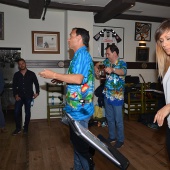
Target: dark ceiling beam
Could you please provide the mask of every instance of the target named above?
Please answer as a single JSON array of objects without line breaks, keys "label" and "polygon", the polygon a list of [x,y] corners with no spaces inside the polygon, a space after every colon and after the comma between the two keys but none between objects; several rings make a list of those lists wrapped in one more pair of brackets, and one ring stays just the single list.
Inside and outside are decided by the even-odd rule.
[{"label": "dark ceiling beam", "polygon": [[[51,2],[49,6],[48,7],[48,8],[55,9],[67,10],[80,11],[96,12],[100,12],[103,11],[104,7],[96,6],[86,6],[78,5],[64,4],[55,2]],[[16,0],[0,0],[0,3],[7,4],[5,5],[10,5],[18,7],[21,7],[29,9],[29,5],[30,4],[26,3]],[[38,0],[34,0],[36,1]]]},{"label": "dark ceiling beam", "polygon": [[[96,21],[101,22],[105,21],[103,20],[117,19],[134,20],[141,21],[158,22],[162,22],[165,18],[156,17],[146,16],[133,15],[121,14],[123,12],[127,10],[127,9],[122,10],[123,4],[127,2],[126,1],[130,2],[127,0],[112,0],[106,7],[92,6],[88,6],[74,5],[51,2],[48,8],[65,10],[82,11],[94,12],[98,13],[94,16]],[[15,0],[0,0],[0,3],[4,4],[18,7],[23,8],[29,9],[29,4],[21,1]],[[170,6],[170,0],[136,0],[136,2],[144,3],[149,4],[164,6]],[[134,0],[131,1],[134,2]],[[33,0],[36,1],[38,0]]]},{"label": "dark ceiling beam", "polygon": [[40,19],[42,15],[44,6],[44,0],[29,0],[29,18],[32,19]]},{"label": "dark ceiling beam", "polygon": [[53,2],[51,2],[48,8],[59,9],[66,10],[81,11],[95,12],[99,12],[103,10],[104,8],[105,7],[93,6],[87,6],[77,5],[65,4]]},{"label": "dark ceiling beam", "polygon": [[167,18],[156,17],[146,16],[137,15],[133,15],[121,14],[111,19],[117,19],[132,20],[143,21],[156,22],[160,22],[160,23]]},{"label": "dark ceiling beam", "polygon": [[14,6],[22,8],[24,8],[28,9],[29,8],[29,4],[21,1],[15,0],[0,0],[0,3],[7,5]]},{"label": "dark ceiling beam", "polygon": [[111,1],[107,4],[102,12],[97,13],[94,17],[95,24],[96,23],[104,23],[111,19],[112,18],[118,15],[127,10],[133,6],[135,5],[135,0],[113,0]]},{"label": "dark ceiling beam", "polygon": [[166,6],[170,6],[170,0],[136,0],[136,2],[144,3],[149,4],[155,5]]}]

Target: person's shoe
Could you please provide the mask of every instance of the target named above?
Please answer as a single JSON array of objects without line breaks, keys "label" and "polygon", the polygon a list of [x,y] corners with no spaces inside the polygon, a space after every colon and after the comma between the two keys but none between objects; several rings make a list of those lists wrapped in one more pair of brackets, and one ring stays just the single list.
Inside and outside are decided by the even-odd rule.
[{"label": "person's shoe", "polygon": [[109,139],[106,140],[110,143],[112,143],[116,142],[116,139],[107,138]]},{"label": "person's shoe", "polygon": [[7,133],[9,131],[5,128],[0,128],[0,133]]},{"label": "person's shoe", "polygon": [[124,143],[125,142],[121,142],[117,141],[114,146],[116,149],[117,147],[117,149],[122,147]]},{"label": "person's shoe", "polygon": [[24,129],[23,132],[24,135],[27,135],[28,134],[28,130]]},{"label": "person's shoe", "polygon": [[22,130],[17,130],[17,129],[13,131],[12,135],[16,135],[22,132],[20,131]]},{"label": "person's shoe", "polygon": [[93,157],[91,157],[89,161],[89,167],[90,169],[88,170],[94,170],[95,166],[95,164],[93,160]]},{"label": "person's shoe", "polygon": [[150,128],[157,130],[159,128],[157,124],[153,123],[149,123],[147,126]]}]

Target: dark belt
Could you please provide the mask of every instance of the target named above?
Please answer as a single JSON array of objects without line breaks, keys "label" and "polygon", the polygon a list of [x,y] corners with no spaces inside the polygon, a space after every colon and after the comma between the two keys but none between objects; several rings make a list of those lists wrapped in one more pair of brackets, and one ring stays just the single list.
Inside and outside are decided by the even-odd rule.
[{"label": "dark belt", "polygon": [[71,100],[74,101],[78,101],[78,102],[83,104],[87,103],[91,103],[93,101],[91,100],[79,99],[81,100]]}]

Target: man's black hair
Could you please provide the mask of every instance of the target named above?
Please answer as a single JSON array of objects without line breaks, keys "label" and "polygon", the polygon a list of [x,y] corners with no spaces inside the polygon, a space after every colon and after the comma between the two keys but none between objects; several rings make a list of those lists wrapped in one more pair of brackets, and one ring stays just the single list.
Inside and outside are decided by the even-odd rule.
[{"label": "man's black hair", "polygon": [[19,58],[17,61],[18,64],[20,61],[22,61],[26,63],[24,59],[23,58]]},{"label": "man's black hair", "polygon": [[115,51],[117,54],[118,55],[119,55],[119,51],[118,47],[114,44],[112,44],[108,45],[105,49],[106,51],[109,47],[112,53]]},{"label": "man's black hair", "polygon": [[83,44],[87,47],[89,47],[89,39],[90,41],[89,31],[85,30],[87,29],[81,28],[73,28],[73,30],[76,30],[76,35],[81,35],[83,40]]}]

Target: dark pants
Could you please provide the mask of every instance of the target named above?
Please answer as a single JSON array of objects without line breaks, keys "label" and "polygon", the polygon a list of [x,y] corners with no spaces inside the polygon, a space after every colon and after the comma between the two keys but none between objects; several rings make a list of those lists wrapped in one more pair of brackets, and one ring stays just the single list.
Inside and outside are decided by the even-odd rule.
[{"label": "dark pants", "polygon": [[24,98],[20,98],[22,99],[18,101],[15,101],[15,106],[14,115],[15,119],[16,127],[17,130],[21,130],[21,117],[22,107],[24,104],[25,110],[25,117],[24,128],[27,132],[28,131],[28,127],[30,120],[31,114],[31,110],[30,112],[32,98],[28,98],[22,97]]},{"label": "dark pants", "polygon": [[[72,129],[71,125],[70,128],[70,138],[72,142],[74,149],[74,169],[77,170],[93,170],[94,168],[93,158],[92,158],[95,152],[95,150],[83,139],[75,133],[75,129]],[[86,119],[85,121],[81,121],[79,122],[83,127],[88,128],[88,122]]]},{"label": "dark pants", "polygon": [[170,161],[170,128],[168,126],[166,134],[166,140],[167,150],[169,158]]},{"label": "dark pants", "polygon": [[0,99],[0,128],[4,128],[5,126],[5,121],[4,114],[2,110],[1,100],[1,96]]}]

